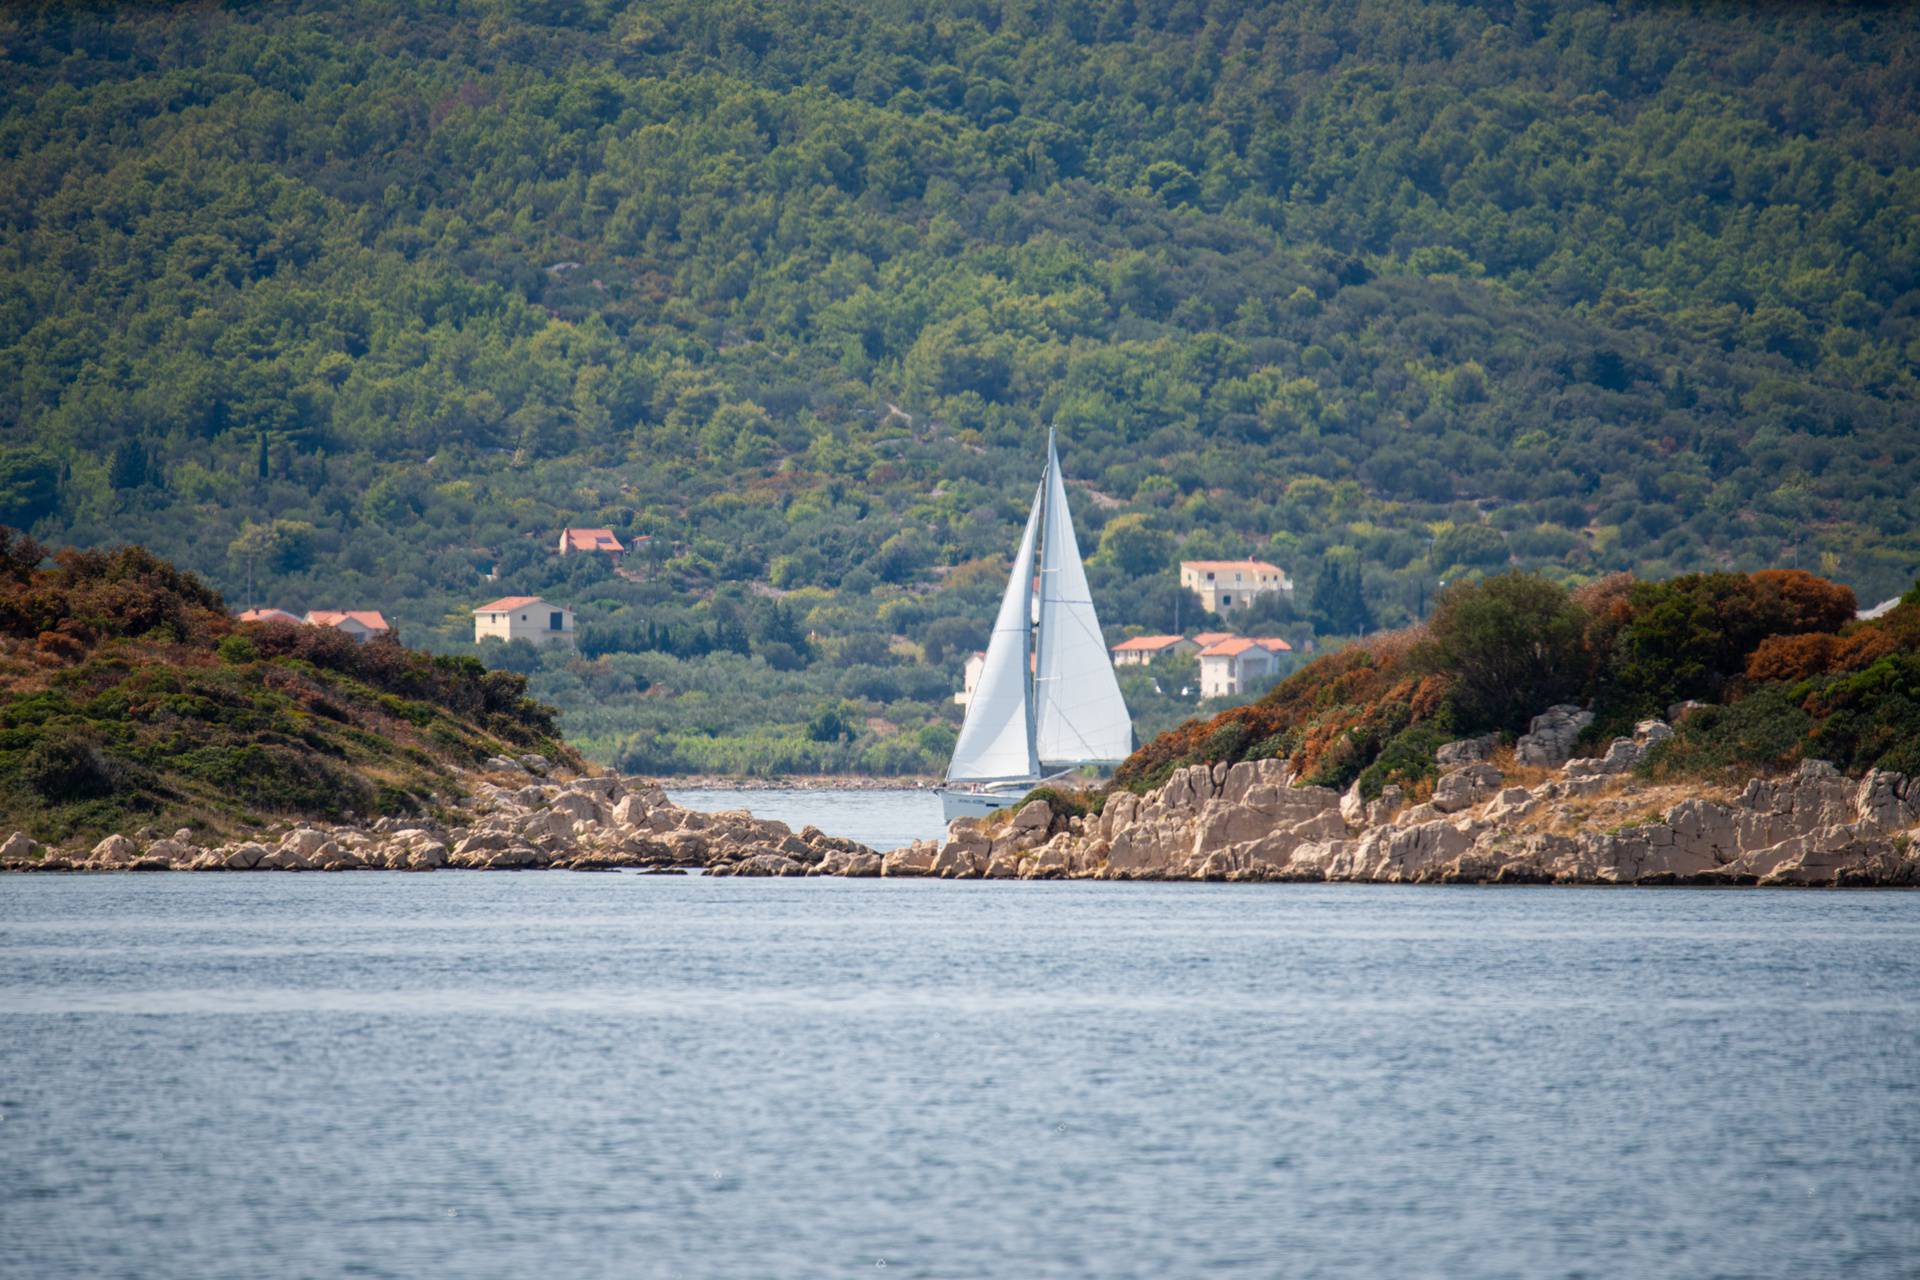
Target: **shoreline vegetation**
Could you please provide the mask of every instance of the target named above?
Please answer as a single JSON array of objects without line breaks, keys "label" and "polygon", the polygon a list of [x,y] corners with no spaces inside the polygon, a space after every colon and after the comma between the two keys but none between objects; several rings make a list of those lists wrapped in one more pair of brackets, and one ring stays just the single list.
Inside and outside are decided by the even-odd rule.
[{"label": "shoreline vegetation", "polygon": [[[0,528],[0,826],[6,870],[697,869],[716,875],[874,875],[1009,878],[1885,885],[1920,882],[1920,586],[1875,618],[1858,619],[1851,590],[1806,573],[1700,574],[1649,584],[1618,575],[1573,592],[1523,573],[1456,585],[1440,596],[1432,621],[1316,658],[1252,704],[1171,730],[1138,749],[1103,788],[1040,788],[1016,809],[950,825],[945,838],[880,852],[815,829],[677,807],[662,788],[768,790],[771,779],[646,779],[599,773],[556,736],[553,711],[527,698],[521,677],[379,639],[360,644],[328,628],[236,621],[209,587],[140,548],[59,552]],[[814,785],[867,790],[879,780],[814,777]]]}]

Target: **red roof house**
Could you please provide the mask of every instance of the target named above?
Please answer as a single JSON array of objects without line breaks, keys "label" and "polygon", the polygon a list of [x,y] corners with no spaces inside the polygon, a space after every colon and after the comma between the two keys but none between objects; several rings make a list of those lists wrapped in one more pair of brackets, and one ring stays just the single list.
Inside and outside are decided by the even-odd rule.
[{"label": "red roof house", "polygon": [[559,546],[559,555],[582,552],[598,552],[617,555],[624,553],[625,548],[609,529],[602,528],[565,528],[561,534]]}]

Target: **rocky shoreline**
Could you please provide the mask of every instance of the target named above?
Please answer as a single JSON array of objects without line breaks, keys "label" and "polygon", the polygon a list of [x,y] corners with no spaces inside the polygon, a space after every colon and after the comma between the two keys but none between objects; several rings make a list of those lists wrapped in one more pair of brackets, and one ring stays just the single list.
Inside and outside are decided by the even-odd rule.
[{"label": "rocky shoreline", "polygon": [[1631,770],[1668,729],[1650,720],[1594,758],[1566,760],[1581,712],[1555,707],[1498,763],[1491,738],[1451,743],[1437,756],[1444,768],[1429,798],[1413,804],[1393,786],[1376,798],[1297,783],[1284,761],[1186,767],[1148,794],[1113,793],[1099,813],[1060,814],[1041,799],[990,820],[955,822],[943,838],[882,853],[852,841],[739,812],[707,813],[675,806],[655,781],[607,776],[551,780],[540,757],[489,760],[452,823],[383,818],[369,824],[305,825],[214,845],[197,843],[192,832],[108,836],[89,849],[45,848],[19,832],[0,845],[0,869],[14,872],[635,869],[717,875],[1607,885],[1915,886],[1920,877],[1920,779],[1878,770],[1856,781],[1815,760],[1780,778],[1753,778],[1741,789],[1649,784]]}]

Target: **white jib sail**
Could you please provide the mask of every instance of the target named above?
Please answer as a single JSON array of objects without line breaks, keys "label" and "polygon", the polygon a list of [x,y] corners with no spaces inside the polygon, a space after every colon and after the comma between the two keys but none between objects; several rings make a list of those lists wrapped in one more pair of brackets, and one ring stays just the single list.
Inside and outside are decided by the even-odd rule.
[{"label": "white jib sail", "polygon": [[1058,459],[1050,435],[1040,579],[1040,625],[1035,684],[1036,718],[1036,754],[1044,767],[1118,763],[1133,750],[1132,722],[1118,684],[1091,597],[1074,530]]},{"label": "white jib sail", "polygon": [[948,781],[983,782],[1037,777],[1029,676],[1029,643],[1032,625],[1032,577],[1044,489],[1036,495],[986,651],[984,665],[967,710],[947,772]]}]

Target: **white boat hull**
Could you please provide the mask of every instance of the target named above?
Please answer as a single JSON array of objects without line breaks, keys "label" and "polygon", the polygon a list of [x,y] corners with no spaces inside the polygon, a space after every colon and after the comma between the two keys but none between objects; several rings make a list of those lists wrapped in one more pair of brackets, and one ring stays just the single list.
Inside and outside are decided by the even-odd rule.
[{"label": "white boat hull", "polygon": [[1021,786],[1017,789],[969,790],[941,789],[939,793],[942,801],[943,820],[949,824],[959,818],[979,818],[1020,802],[1037,783]]}]

